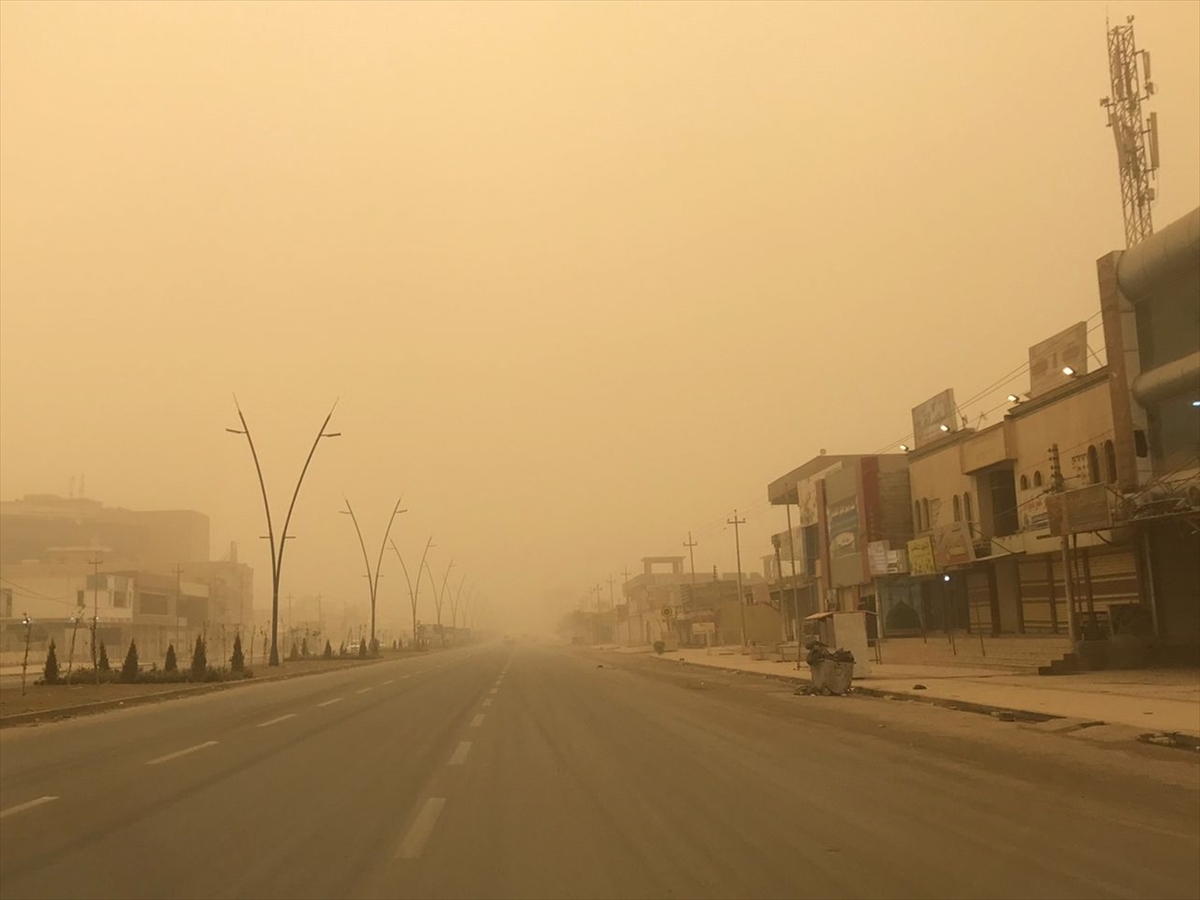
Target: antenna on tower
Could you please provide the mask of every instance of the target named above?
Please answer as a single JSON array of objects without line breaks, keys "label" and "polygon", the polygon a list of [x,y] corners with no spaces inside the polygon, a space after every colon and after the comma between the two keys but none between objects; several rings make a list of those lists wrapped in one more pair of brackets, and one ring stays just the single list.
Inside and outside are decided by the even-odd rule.
[{"label": "antenna on tower", "polygon": [[1126,241],[1127,248],[1142,241],[1153,233],[1151,205],[1157,196],[1153,184],[1159,164],[1157,114],[1142,115],[1142,100],[1148,100],[1157,90],[1151,78],[1150,56],[1148,51],[1137,51],[1134,37],[1133,24],[1134,16],[1126,17],[1126,24],[1109,27],[1107,33],[1111,94],[1099,102],[1107,111],[1107,126],[1112,128],[1117,154]]}]

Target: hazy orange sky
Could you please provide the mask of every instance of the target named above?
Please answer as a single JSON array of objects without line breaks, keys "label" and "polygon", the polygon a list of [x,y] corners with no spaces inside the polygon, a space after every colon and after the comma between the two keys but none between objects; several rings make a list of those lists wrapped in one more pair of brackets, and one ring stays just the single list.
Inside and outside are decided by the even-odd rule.
[{"label": "hazy orange sky", "polygon": [[[578,603],[588,587],[646,556],[680,553],[689,528],[698,540],[697,569],[734,569],[733,508],[744,512],[743,569],[756,570],[784,516],[765,504],[765,484],[819,452],[873,452],[897,444],[910,430],[910,408],[948,386],[964,400],[1025,361],[1028,346],[1097,311],[1094,259],[1123,244],[1115,152],[1098,99],[1109,93],[1104,18],[1135,13],[1138,45],[1152,52],[1162,163],[1155,223],[1162,226],[1200,204],[1200,3],[1058,3],[125,3],[4,0],[0,15],[0,498],[66,490],[71,475],[86,474],[87,495],[114,506],[195,508],[210,515],[215,555],[234,539],[256,570],[260,612],[270,587],[260,498],[245,440],[230,435],[236,390],[253,429],[280,518],[310,440],[335,397],[338,440],[321,444],[297,507],[283,590],[356,601],[365,595],[358,541],[339,507],[348,494],[373,545],[401,489],[408,509],[392,531],[412,567],[429,532],[439,573],[452,556],[495,610],[540,614]],[[408,609],[394,557],[380,586],[382,620]],[[995,405],[1019,380],[969,406],[971,417]]]}]

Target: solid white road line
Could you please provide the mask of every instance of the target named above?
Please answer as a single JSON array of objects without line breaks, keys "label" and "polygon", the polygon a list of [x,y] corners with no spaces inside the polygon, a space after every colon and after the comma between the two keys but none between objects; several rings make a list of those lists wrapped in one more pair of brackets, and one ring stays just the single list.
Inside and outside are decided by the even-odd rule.
[{"label": "solid white road line", "polygon": [[381,683],[384,685],[392,684],[393,683],[393,679],[388,679]]},{"label": "solid white road line", "polygon": [[471,742],[464,741],[460,743],[449,761],[449,765],[453,766],[457,766],[461,765],[465,762],[471,748]]},{"label": "solid white road line", "polygon": [[487,698],[482,701],[482,706],[486,707],[490,707],[492,704],[492,698]]},{"label": "solid white road line", "polygon": [[45,796],[20,804],[16,805],[0,811],[0,820],[14,814],[28,810],[53,801],[59,799],[57,796]]},{"label": "solid white road line", "polygon": [[414,859],[419,857],[446,802],[446,798],[435,798],[431,797],[426,800],[422,808],[404,838],[395,856],[399,859]]},{"label": "solid white road line", "polygon": [[150,760],[145,763],[147,765],[155,765],[170,761],[217,744],[217,741],[209,741]]},{"label": "solid white road line", "polygon": [[317,704],[318,707],[325,707],[341,701],[344,698],[338,697]]},{"label": "solid white road line", "polygon": [[357,694],[362,694],[371,691],[373,687],[366,687],[354,692]]},{"label": "solid white road line", "polygon": [[296,713],[290,713],[275,718],[259,724],[257,727],[266,727],[286,720],[295,717]]},{"label": "solid white road line", "polygon": [[481,726],[484,719],[484,714],[480,713],[475,715],[471,723],[471,727],[477,727]]}]

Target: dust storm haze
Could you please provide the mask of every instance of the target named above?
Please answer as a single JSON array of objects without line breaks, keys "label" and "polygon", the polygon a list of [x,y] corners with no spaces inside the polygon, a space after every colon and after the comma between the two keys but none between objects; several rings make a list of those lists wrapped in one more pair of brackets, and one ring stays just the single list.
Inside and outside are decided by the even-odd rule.
[{"label": "dust storm haze", "polygon": [[[547,626],[597,584],[648,555],[678,554],[690,528],[699,570],[734,571],[733,508],[743,515],[742,568],[755,571],[783,514],[765,504],[765,484],[818,453],[872,453],[904,439],[911,407],[949,385],[970,396],[1024,361],[1027,346],[1091,314],[1096,305],[1094,258],[1124,245],[1115,153],[1098,99],[1108,93],[1104,3],[739,4],[0,3],[0,499],[66,491],[70,476],[86,474],[87,495],[114,507],[196,509],[210,516],[214,556],[233,540],[255,570],[257,613],[270,603],[270,571],[257,481],[231,395],[235,391],[253,430],[276,515],[281,518],[309,445],[335,398],[334,440],[321,441],[297,504],[282,591],[363,602],[362,556],[341,496],[352,502],[372,548],[400,492],[406,509],[391,533],[412,567],[430,533],[432,567],[476,585],[497,628]],[[1198,3],[1108,3],[1113,20],[1136,14],[1139,46],[1152,50],[1163,163],[1155,219],[1165,224],[1200,203]],[[393,556],[384,560],[380,621],[406,622],[408,602]]]}]

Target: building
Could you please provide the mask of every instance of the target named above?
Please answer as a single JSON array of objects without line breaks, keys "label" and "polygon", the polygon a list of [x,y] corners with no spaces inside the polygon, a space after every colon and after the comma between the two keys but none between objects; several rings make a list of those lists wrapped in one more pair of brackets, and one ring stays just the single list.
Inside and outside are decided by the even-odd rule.
[{"label": "building", "polygon": [[779,577],[773,590],[774,603],[787,610],[787,638],[794,641],[806,616],[829,610],[876,609],[877,573],[873,555],[882,548],[886,565],[887,552],[903,548],[912,531],[908,462],[904,454],[828,455],[822,453],[766,486],[769,502],[786,507],[792,530],[773,535],[772,542],[778,557]]},{"label": "building", "polygon": [[1111,375],[1109,386],[1114,421],[1113,452],[1117,487],[1122,501],[1118,511],[1140,553],[1153,635],[1169,655],[1200,663],[1200,527],[1200,207],[1127,250],[1108,253],[1097,261],[1100,304]]}]

